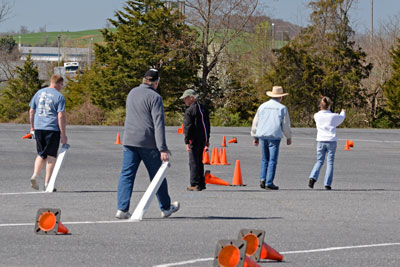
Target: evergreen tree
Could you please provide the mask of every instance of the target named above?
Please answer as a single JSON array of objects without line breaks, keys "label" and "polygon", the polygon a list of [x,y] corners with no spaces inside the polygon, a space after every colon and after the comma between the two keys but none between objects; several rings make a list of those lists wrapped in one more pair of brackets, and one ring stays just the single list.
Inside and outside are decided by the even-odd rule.
[{"label": "evergreen tree", "polygon": [[23,113],[29,111],[29,104],[31,99],[37,91],[37,90],[41,88],[42,81],[39,78],[38,67],[34,64],[30,55],[29,54],[22,67],[16,67],[16,73],[15,78],[10,79],[7,85],[0,93],[0,119],[6,122],[17,118]]},{"label": "evergreen tree", "polygon": [[384,94],[386,98],[386,107],[385,109],[388,114],[390,121],[389,126],[396,127],[400,127],[400,39],[398,39],[398,44],[397,48],[393,48],[391,52],[392,61],[392,67],[393,73],[391,78],[385,83],[384,88]]},{"label": "evergreen tree", "polygon": [[312,24],[305,29],[293,42],[282,49],[278,53],[278,59],[273,71],[267,74],[265,81],[286,87],[291,95],[289,98],[284,99],[293,114],[293,122],[298,122],[302,125],[309,126],[313,123],[312,115],[318,108],[318,99],[322,96],[328,96],[334,101],[333,110],[349,107],[358,108],[364,105],[365,101],[361,95],[362,90],[361,81],[367,77],[373,65],[365,63],[366,55],[360,48],[356,48],[353,39],[354,33],[349,24],[348,14],[353,0],[321,0],[309,2],[313,11],[310,16]]},{"label": "evergreen tree", "polygon": [[196,44],[197,33],[184,24],[184,19],[181,13],[165,7],[160,0],[144,0],[140,1],[128,1],[122,11],[115,12],[116,19],[109,19],[109,21],[116,29],[102,29],[105,44],[95,44],[95,61],[90,71],[84,74],[95,79],[88,79],[82,78],[83,83],[78,86],[72,82],[67,91],[70,96],[80,90],[77,95],[89,95],[93,103],[108,111],[125,106],[126,97],[130,90],[141,83],[144,73],[150,68],[158,69],[161,77],[160,92],[164,99],[164,103],[167,108],[174,108],[177,104],[181,105],[179,97],[189,84],[196,83],[199,64],[199,51]]}]

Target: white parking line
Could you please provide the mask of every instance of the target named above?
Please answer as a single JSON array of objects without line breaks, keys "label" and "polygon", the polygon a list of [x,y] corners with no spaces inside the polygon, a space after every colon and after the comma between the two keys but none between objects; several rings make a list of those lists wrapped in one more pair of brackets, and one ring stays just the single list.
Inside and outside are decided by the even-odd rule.
[{"label": "white parking line", "polygon": [[[136,221],[120,220],[114,220],[112,221],[86,221],[68,222],[61,222],[65,225],[82,224],[104,224],[121,223],[125,223],[134,222]],[[7,227],[24,226],[33,226],[36,224],[34,223],[15,223],[11,224],[0,224],[0,227]]]},{"label": "white parking line", "polygon": [[[288,254],[298,254],[307,253],[322,252],[338,250],[352,249],[361,248],[380,247],[387,246],[399,246],[400,244],[400,243],[381,243],[383,244],[378,244],[362,245],[354,246],[336,247],[317,249],[308,250],[294,251],[281,252],[279,253],[284,255]],[[152,266],[155,267],[168,267],[184,265],[188,264],[192,264],[205,261],[211,261],[215,259],[213,258],[205,258],[201,259],[197,259],[179,262],[164,264]]]},{"label": "white parking line", "polygon": [[41,191],[34,191],[32,192],[22,192],[6,193],[0,193],[0,196],[15,195],[22,195],[37,194],[42,194],[47,192]]}]

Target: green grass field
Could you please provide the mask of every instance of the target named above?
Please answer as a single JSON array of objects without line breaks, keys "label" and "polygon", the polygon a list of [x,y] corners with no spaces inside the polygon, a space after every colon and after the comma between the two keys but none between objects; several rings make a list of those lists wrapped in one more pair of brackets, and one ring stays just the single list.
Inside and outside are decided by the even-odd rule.
[{"label": "green grass field", "polygon": [[20,40],[23,46],[57,46],[57,37],[60,36],[60,40],[63,46],[80,47],[87,47],[90,43],[92,37],[94,43],[98,43],[103,41],[102,33],[98,30],[89,30],[73,32],[51,32],[33,33],[17,35],[12,36],[18,44]]},{"label": "green grass field", "polygon": [[[23,46],[57,46],[57,37],[60,36],[61,46],[74,47],[87,47],[90,43],[91,38],[93,38],[93,43],[99,43],[103,42],[103,38],[99,28],[95,30],[89,30],[73,32],[46,32],[23,34],[17,34],[13,36],[14,39],[18,44],[20,40]],[[228,50],[232,51],[237,49],[242,52],[250,49],[249,44],[245,40],[249,38],[251,34],[249,33],[242,33],[242,35],[228,45]],[[282,42],[278,40],[274,40],[274,48],[279,48],[283,46],[286,42]],[[199,36],[199,40],[202,38]]]}]

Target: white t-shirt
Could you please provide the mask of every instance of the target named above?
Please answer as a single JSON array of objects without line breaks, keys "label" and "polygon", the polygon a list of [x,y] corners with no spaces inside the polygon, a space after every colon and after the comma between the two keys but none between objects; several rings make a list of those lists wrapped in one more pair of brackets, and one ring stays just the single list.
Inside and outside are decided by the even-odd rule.
[{"label": "white t-shirt", "polygon": [[329,110],[322,110],[317,113],[314,114],[314,119],[316,123],[317,131],[317,137],[316,141],[337,141],[336,132],[336,127],[338,126],[344,121],[345,117],[345,113],[343,110],[340,114],[336,113],[333,113]]}]

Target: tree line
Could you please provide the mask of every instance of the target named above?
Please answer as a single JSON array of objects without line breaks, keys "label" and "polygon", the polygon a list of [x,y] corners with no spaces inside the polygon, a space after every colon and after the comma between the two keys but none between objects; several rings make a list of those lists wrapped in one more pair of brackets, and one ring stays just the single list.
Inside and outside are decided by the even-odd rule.
[{"label": "tree line", "polygon": [[[310,18],[311,23],[296,36],[278,46],[273,37],[271,25],[268,21],[257,21],[259,2],[255,0],[186,1],[186,13],[182,14],[172,8],[167,8],[160,0],[144,0],[140,1],[127,1],[123,9],[115,12],[115,18],[107,20],[115,29],[102,29],[104,42],[94,45],[95,60],[93,64],[76,77],[69,80],[64,92],[66,98],[69,123],[80,124],[122,125],[124,120],[125,102],[127,95],[132,88],[140,84],[143,74],[150,67],[158,69],[161,76],[160,93],[163,97],[167,125],[181,125],[184,106],[179,97],[185,89],[194,88],[211,112],[212,124],[220,126],[249,126],[258,106],[267,99],[265,92],[271,90],[273,85],[281,85],[291,95],[283,100],[290,112],[292,125],[296,127],[313,127],[313,115],[318,109],[318,103],[321,96],[328,96],[334,101],[333,112],[345,108],[348,112],[344,127],[374,127],[395,128],[400,126],[400,36],[395,22],[386,24],[372,39],[365,36],[356,35],[349,22],[349,12],[353,6],[353,0],[321,0],[308,2],[312,11]],[[17,68],[15,74],[0,92],[0,121],[26,121],[29,100],[42,84],[37,77],[37,69],[29,57],[24,66]]]}]

